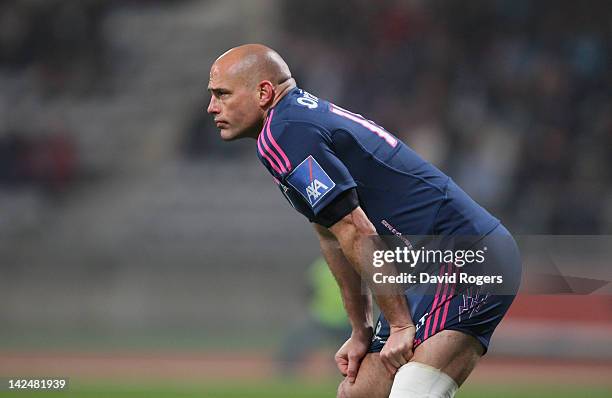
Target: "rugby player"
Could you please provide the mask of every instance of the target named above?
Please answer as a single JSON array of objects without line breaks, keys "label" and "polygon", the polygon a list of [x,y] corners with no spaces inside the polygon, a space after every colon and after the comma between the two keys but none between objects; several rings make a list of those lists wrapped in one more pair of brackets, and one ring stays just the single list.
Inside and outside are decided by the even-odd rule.
[{"label": "rugby player", "polygon": [[[371,282],[375,269],[366,260],[383,244],[375,237],[383,235],[430,235],[479,237],[472,243],[487,247],[490,262],[502,263],[505,271],[515,282],[520,279],[520,258],[512,237],[499,221],[475,202],[448,177],[376,123],[308,93],[297,86],[288,66],[276,51],[259,44],[248,44],[227,50],[211,66],[208,87],[211,97],[207,110],[213,117],[222,139],[228,141],[248,137],[256,140],[258,156],[289,203],[312,222],[318,236],[322,252],[339,285],[352,330],[351,336],[337,352],[335,358],[338,368],[345,377],[338,389],[338,397],[452,397],[486,351],[493,331],[510,306],[515,295],[482,294],[461,290],[457,285],[439,284],[435,294],[427,295],[418,290],[394,290],[393,285],[383,292]],[[375,328],[372,317],[372,292],[381,311]],[[453,272],[453,264],[446,264],[443,272]],[[369,291],[362,292],[362,279],[368,283]],[[504,244],[497,244],[495,237],[501,237]],[[395,272],[391,263],[387,272]]]}]

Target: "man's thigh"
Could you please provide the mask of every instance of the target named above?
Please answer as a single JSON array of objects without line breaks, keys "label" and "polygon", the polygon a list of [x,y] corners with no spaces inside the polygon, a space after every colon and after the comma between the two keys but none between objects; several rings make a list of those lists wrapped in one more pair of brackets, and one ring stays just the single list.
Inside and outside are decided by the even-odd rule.
[{"label": "man's thigh", "polygon": [[411,360],[417,362],[425,364],[440,370],[452,378],[460,387],[470,374],[483,354],[484,350],[480,342],[472,336],[462,332],[453,330],[442,330],[426,340],[417,347]]},{"label": "man's thigh", "polygon": [[[483,352],[483,347],[474,337],[458,331],[450,330],[443,330],[432,336],[416,348],[411,361],[422,363],[441,370],[453,379],[460,386],[470,374],[476,365]],[[361,364],[355,383],[350,385],[345,379],[340,385],[338,391],[338,398],[359,398],[363,397],[378,398],[385,398],[389,396],[393,380],[382,364],[378,353],[368,353]]]}]

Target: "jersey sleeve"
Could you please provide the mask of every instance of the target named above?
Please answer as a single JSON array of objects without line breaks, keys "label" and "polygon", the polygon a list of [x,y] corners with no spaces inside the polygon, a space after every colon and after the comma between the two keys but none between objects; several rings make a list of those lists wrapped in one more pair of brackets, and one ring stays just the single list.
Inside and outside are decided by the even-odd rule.
[{"label": "jersey sleeve", "polygon": [[315,221],[320,212],[343,192],[357,186],[345,165],[336,155],[331,146],[331,140],[328,135],[319,128],[311,124],[299,122],[286,122],[284,128],[278,139],[279,148],[285,149],[288,162],[287,171],[284,175],[284,180],[289,188],[295,191],[313,214],[305,214],[311,221]]}]

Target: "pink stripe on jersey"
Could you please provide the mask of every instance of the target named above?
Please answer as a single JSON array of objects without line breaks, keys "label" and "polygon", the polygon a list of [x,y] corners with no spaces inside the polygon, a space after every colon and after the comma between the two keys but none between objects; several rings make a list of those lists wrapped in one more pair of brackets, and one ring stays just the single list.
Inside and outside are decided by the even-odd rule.
[{"label": "pink stripe on jersey", "polygon": [[[445,303],[448,307],[448,296],[446,295],[448,288],[449,284],[445,284],[444,291],[440,301],[438,309],[436,310],[431,332],[431,335],[434,335],[438,330],[439,332],[440,328],[438,324],[438,320],[441,310],[443,303]],[[446,264],[445,268],[449,268],[450,264]],[[450,270],[445,270],[446,273]],[[446,304],[445,302],[446,299]]]},{"label": "pink stripe on jersey", "polygon": [[[438,282],[436,291],[433,302],[428,315],[425,327],[424,340],[428,338],[429,334],[429,332],[428,332],[431,319],[432,312],[436,306],[436,305],[438,301],[442,283]],[[443,276],[443,267],[440,268],[439,276]]]},{"label": "pink stripe on jersey", "polygon": [[313,181],[312,168],[312,158],[310,157],[308,158],[309,164],[309,174],[310,180],[308,181],[312,182]]},{"label": "pink stripe on jersey", "polygon": [[284,151],[279,146],[274,138],[271,133],[270,127],[271,121],[273,117],[274,111],[274,109],[272,109],[268,118],[269,120],[266,126],[266,130],[267,136],[273,147],[276,149],[283,159],[285,163],[286,169],[288,171],[290,171],[292,167],[290,162]]},{"label": "pink stripe on jersey", "polygon": [[[449,298],[446,303],[444,309],[443,315],[441,321],[440,329],[444,328],[446,322],[449,306],[449,304],[451,300]],[[449,297],[453,298],[452,297],[454,294],[455,288],[455,284],[451,285],[451,290],[449,294]],[[453,273],[456,274],[454,267],[453,268]]]},{"label": "pink stripe on jersey", "polygon": [[[268,118],[265,125],[260,134],[257,141],[260,152],[268,161],[275,171],[276,170],[279,174],[281,174],[287,171],[283,166],[280,160],[276,154],[270,149],[263,136],[264,129],[269,129],[270,118]],[[272,161],[265,153],[261,147],[262,143],[265,151],[273,157],[276,163],[272,162]]]},{"label": "pink stripe on jersey", "polygon": [[[259,152],[263,158],[264,157],[267,160],[270,165],[278,174],[282,174],[281,170],[272,160],[266,153],[263,149],[260,140],[261,142],[261,134],[262,136],[261,132],[260,135],[257,140],[257,145]],[[263,134],[263,129],[262,132]]]},{"label": "pink stripe on jersey", "polygon": [[257,142],[259,153],[267,160],[270,165],[278,174],[282,174],[282,172],[275,164],[266,154],[262,149],[259,139]]},{"label": "pink stripe on jersey", "polygon": [[349,119],[359,124],[373,132],[386,141],[391,147],[396,147],[397,141],[392,135],[382,128],[359,115],[353,113],[340,108],[336,106],[332,105],[330,108],[331,112]]}]

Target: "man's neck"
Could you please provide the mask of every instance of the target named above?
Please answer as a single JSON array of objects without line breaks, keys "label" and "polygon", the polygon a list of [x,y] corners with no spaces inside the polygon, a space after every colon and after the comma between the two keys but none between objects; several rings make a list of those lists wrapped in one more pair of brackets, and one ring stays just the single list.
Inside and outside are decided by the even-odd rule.
[{"label": "man's neck", "polygon": [[276,106],[289,91],[296,87],[295,79],[291,78],[286,81],[278,85],[276,89],[277,93],[274,100],[266,112],[265,117],[267,118],[270,109]]},{"label": "man's neck", "polygon": [[262,128],[265,124],[266,120],[269,115],[269,111],[280,102],[285,95],[291,90],[296,87],[295,79],[291,78],[286,81],[278,85],[276,88],[277,93],[272,103],[265,112],[264,115],[262,125],[258,130],[251,135],[249,135],[253,138],[257,139]]}]

